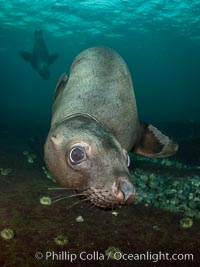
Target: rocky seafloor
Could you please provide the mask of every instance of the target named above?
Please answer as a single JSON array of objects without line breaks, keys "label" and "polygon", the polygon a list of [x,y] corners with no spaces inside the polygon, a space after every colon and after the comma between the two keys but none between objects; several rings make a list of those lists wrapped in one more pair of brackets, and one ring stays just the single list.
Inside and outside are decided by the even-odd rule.
[{"label": "rocky seafloor", "polygon": [[[55,190],[48,190],[48,188],[60,187],[52,179],[44,165],[41,155],[31,146],[29,141],[34,142],[34,139],[4,131],[1,135],[0,168],[0,184],[1,188],[0,199],[0,230],[1,234],[0,251],[0,265],[9,267],[28,266],[67,266],[71,264],[70,259],[62,260],[44,259],[46,252],[54,252],[58,254],[63,251],[71,255],[79,255],[84,251],[89,254],[96,252],[103,255],[106,259],[98,259],[86,260],[76,259],[72,264],[78,266],[169,266],[166,260],[124,260],[107,259],[107,254],[112,255],[117,251],[125,254],[144,253],[155,254],[160,252],[174,254],[192,254],[194,260],[170,261],[170,266],[197,266],[200,264],[199,251],[200,244],[199,195],[200,172],[198,163],[199,143],[195,141],[195,146],[191,139],[188,145],[188,153],[180,153],[175,157],[164,159],[148,159],[131,155],[132,161],[130,169],[132,179],[137,191],[136,199],[130,206],[112,211],[104,211],[91,206],[87,203],[77,203],[79,199],[71,198],[60,201],[54,201],[68,193],[61,193]],[[42,253],[43,259],[36,259],[36,252]],[[188,156],[191,149],[195,160]]]},{"label": "rocky seafloor", "polygon": [[[200,166],[193,166],[187,165],[177,161],[168,159],[147,159],[140,157],[138,161],[142,161],[154,164],[154,172],[149,171],[150,168],[145,170],[140,167],[136,167],[132,173],[132,179],[137,189],[137,195],[135,203],[141,203],[145,205],[151,205],[157,208],[162,208],[174,212],[183,212],[186,216],[200,218]],[[133,159],[138,160],[138,157],[132,156]]]}]

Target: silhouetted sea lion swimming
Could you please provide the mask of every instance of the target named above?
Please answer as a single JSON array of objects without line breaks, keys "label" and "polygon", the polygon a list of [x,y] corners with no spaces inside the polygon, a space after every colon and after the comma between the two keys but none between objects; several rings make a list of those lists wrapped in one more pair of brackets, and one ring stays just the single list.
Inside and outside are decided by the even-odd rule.
[{"label": "silhouetted sea lion swimming", "polygon": [[130,203],[135,196],[135,190],[130,178],[130,174],[128,169],[129,161],[129,157],[127,152],[131,152],[149,157],[164,157],[172,155],[177,151],[178,145],[153,126],[149,124],[140,123],[138,116],[136,103],[131,76],[127,66],[123,59],[114,51],[105,47],[94,47],[84,51],[77,56],[73,62],[71,67],[69,79],[65,73],[59,81],[56,90],[54,98],[51,128],[45,144],[45,160],[50,172],[57,181],[64,187],[69,188],[96,206],[104,208],[114,208]]},{"label": "silhouetted sea lion swimming", "polygon": [[20,54],[23,59],[31,64],[34,69],[46,80],[48,79],[50,75],[49,66],[50,65],[57,59],[58,55],[57,53],[49,55],[48,50],[45,43],[42,30],[36,30],[34,34],[34,43],[32,51],[32,53],[24,51],[21,51]]}]

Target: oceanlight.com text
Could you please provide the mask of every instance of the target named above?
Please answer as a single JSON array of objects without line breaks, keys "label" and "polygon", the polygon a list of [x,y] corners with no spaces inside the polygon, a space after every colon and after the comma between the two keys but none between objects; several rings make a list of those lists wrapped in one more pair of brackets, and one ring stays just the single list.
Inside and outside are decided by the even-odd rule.
[{"label": "oceanlight.com text", "polygon": [[51,251],[50,251],[43,252],[36,252],[35,255],[35,259],[40,260],[45,259],[43,260],[50,261],[48,260],[57,261],[64,261],[73,262],[77,260],[86,261],[106,261],[112,259],[116,260],[117,261],[121,260],[122,261],[150,261],[155,263],[161,261],[194,261],[194,255],[190,253],[176,253],[172,254],[168,253],[164,253],[160,251],[157,253],[155,253],[148,251],[145,253],[127,253],[117,252],[104,255],[106,254],[96,251],[89,252],[83,251],[79,253],[71,253],[68,251],[63,251],[57,252]]}]

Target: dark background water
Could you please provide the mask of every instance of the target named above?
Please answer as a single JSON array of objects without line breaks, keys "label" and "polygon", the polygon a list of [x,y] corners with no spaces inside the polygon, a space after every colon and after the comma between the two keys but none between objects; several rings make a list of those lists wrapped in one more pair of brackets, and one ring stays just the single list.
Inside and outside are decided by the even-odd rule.
[{"label": "dark background water", "polygon": [[[126,1],[82,1],[78,3],[74,1],[20,1],[0,1],[0,20],[1,24],[0,33],[0,56],[1,60],[0,91],[0,103],[1,125],[2,130],[13,126],[18,129],[29,128],[42,128],[48,130],[50,119],[53,94],[58,79],[65,70],[68,74],[70,66],[75,56],[83,49],[96,45],[106,45],[118,51],[128,64],[133,78],[139,113],[142,120],[153,122],[171,122],[180,123],[200,122],[200,77],[199,73],[200,67],[200,38],[199,34],[200,20],[198,1],[154,1]],[[47,81],[43,80],[31,67],[28,63],[22,60],[19,55],[19,50],[32,50],[34,29],[44,29],[44,37],[50,52],[59,52],[59,58],[50,68],[52,77]]]}]

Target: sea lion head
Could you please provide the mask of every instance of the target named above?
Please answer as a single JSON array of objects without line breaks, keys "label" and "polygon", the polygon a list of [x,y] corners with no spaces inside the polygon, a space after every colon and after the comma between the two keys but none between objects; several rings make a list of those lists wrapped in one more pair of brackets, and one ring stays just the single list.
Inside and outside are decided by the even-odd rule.
[{"label": "sea lion head", "polygon": [[38,71],[40,75],[40,76],[47,80],[47,78],[48,80],[50,76],[50,72],[48,68],[48,64],[45,62],[39,62],[38,67]]},{"label": "sea lion head", "polygon": [[135,195],[135,189],[130,179],[130,175],[128,170],[129,160],[128,154],[121,146],[114,136],[109,132],[95,119],[89,116],[80,114],[82,115],[74,115],[64,120],[50,131],[45,146],[45,160],[49,170],[53,177],[64,187],[69,188],[76,193],[81,194],[92,204],[99,207],[108,209],[117,207],[128,204],[132,201]]}]

